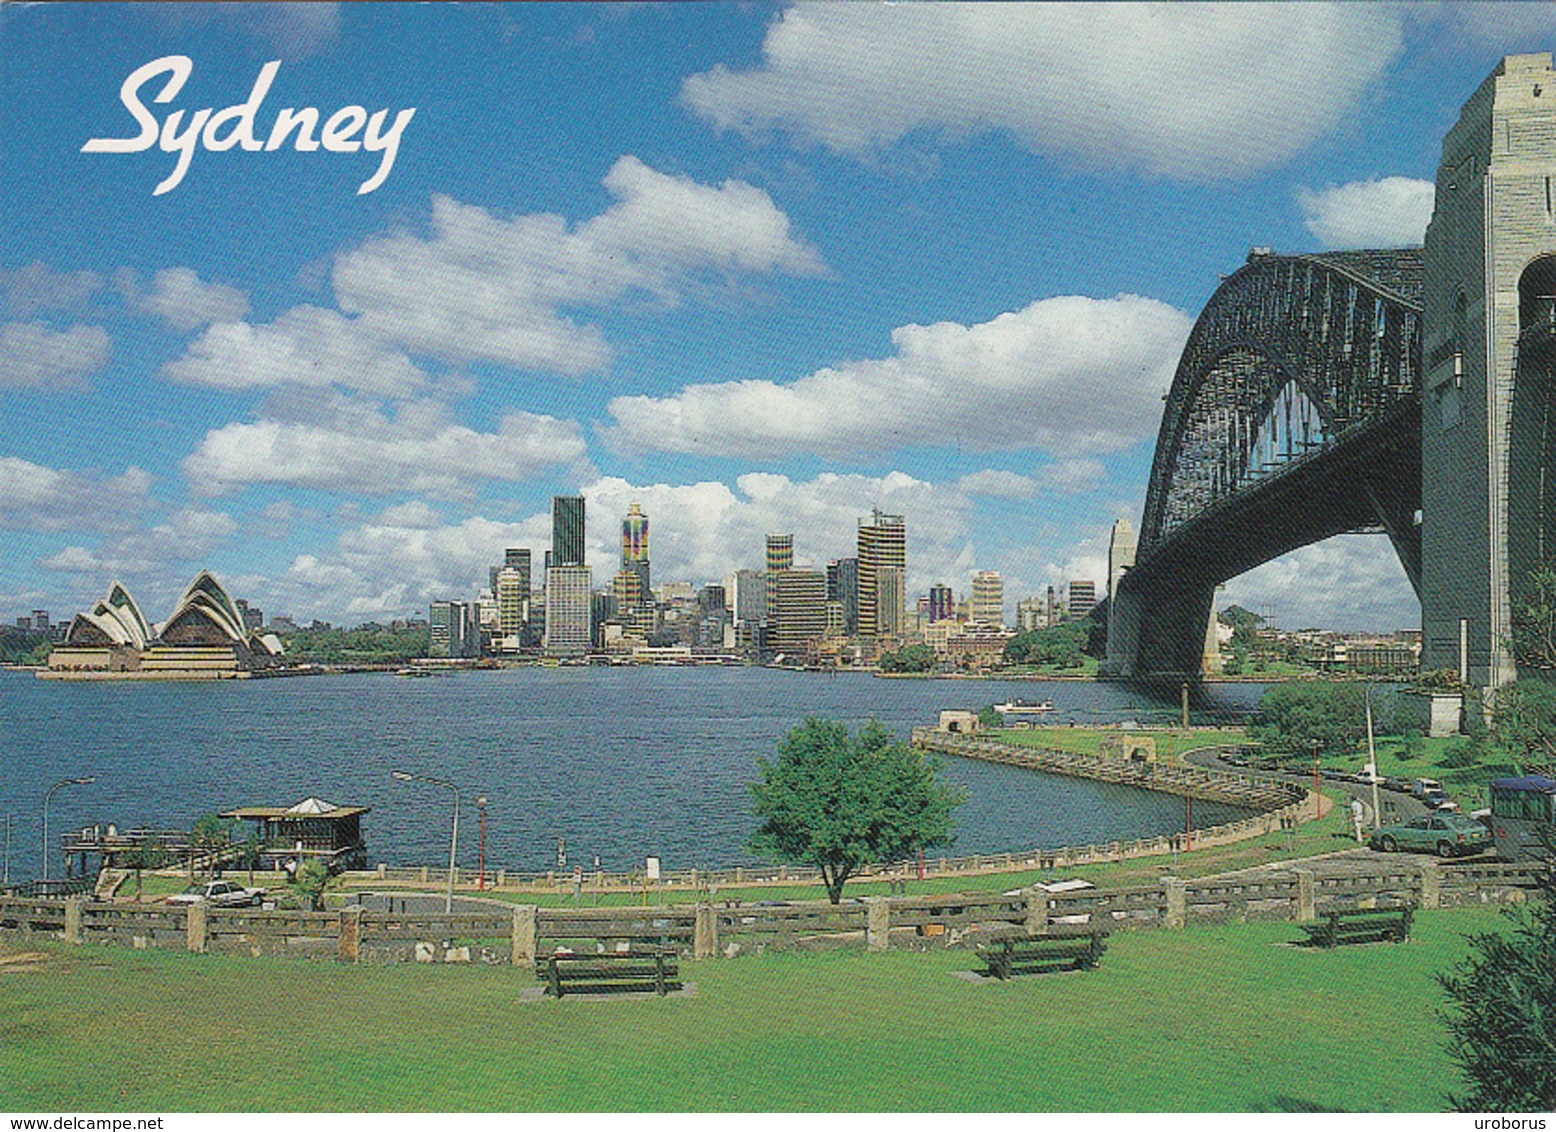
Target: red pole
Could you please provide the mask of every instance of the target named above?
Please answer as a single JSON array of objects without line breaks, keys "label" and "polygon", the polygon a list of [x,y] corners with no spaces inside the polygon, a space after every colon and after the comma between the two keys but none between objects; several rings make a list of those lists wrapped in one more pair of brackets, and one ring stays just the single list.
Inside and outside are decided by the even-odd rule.
[{"label": "red pole", "polygon": [[1321,804],[1319,764],[1316,745],[1315,747],[1314,766],[1313,776],[1315,800],[1315,818],[1321,816],[1322,809]]}]

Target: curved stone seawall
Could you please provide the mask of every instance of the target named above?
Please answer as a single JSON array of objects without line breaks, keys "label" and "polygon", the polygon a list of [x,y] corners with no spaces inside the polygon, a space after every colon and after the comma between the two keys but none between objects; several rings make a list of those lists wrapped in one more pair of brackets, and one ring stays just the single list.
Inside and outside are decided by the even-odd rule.
[{"label": "curved stone seawall", "polygon": [[[915,728],[911,740],[916,747],[954,756],[1021,766],[1030,769],[1251,808],[1261,812],[1252,817],[1192,831],[1192,845],[1197,848],[1228,844],[1279,831],[1293,823],[1321,817],[1323,802],[1319,795],[1298,785],[1219,772],[1188,765],[1173,766],[1004,743],[946,732],[933,728]],[[1175,835],[1112,843],[1106,846],[1067,847],[1042,853],[1045,867],[1062,867],[1096,861],[1158,855],[1183,847],[1181,838]]]}]

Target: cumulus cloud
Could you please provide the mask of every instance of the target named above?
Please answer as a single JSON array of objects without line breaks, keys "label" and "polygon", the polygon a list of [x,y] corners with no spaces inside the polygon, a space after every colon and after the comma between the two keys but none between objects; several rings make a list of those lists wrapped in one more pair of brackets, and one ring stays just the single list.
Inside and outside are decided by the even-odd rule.
[{"label": "cumulus cloud", "polygon": [[801,452],[834,458],[951,442],[976,450],[1039,448],[1063,454],[1116,451],[1154,434],[1159,421],[1160,393],[1168,388],[1193,319],[1166,304],[1131,294],[1108,300],[1069,296],[1046,299],[972,327],[953,323],[902,326],[893,332],[894,355],[825,368],[789,384],[750,380],[688,386],[672,397],[621,396],[608,404],[616,425],[605,433],[620,448],[759,458]]},{"label": "cumulus cloud", "polygon": [[1218,609],[1237,604],[1262,615],[1266,613],[1282,628],[1341,628],[1384,632],[1420,625],[1420,604],[1386,536],[1368,534],[1338,536],[1294,551],[1229,581],[1217,600]]},{"label": "cumulus cloud", "polygon": [[138,298],[137,307],[162,317],[177,330],[187,332],[212,323],[234,323],[246,316],[249,310],[249,300],[242,291],[224,284],[203,282],[195,271],[184,266],[157,271],[154,276],[150,292]]},{"label": "cumulus cloud", "polygon": [[1402,49],[1402,14],[1382,5],[1186,4],[1179,5],[803,4],[783,10],[768,29],[759,66],[738,72],[721,65],[683,81],[682,99],[693,111],[717,127],[757,136],[775,129],[841,153],[866,156],[921,130],[956,138],[1001,131],[1032,152],[1065,157],[1089,166],[1134,168],[1175,178],[1206,179],[1247,176],[1278,166],[1335,128]]},{"label": "cumulus cloud", "polygon": [[350,422],[301,423],[268,419],[250,423],[236,422],[208,432],[195,451],[181,465],[194,493],[213,496],[255,484],[284,485],[379,495],[407,491],[451,497],[467,494],[473,480],[521,481],[549,468],[583,459],[585,448],[576,423],[518,411],[504,416],[495,432],[482,433],[448,421],[432,406],[412,406],[392,418],[360,408]]},{"label": "cumulus cloud", "polygon": [[429,377],[402,353],[386,346],[352,320],[335,311],[304,304],[285,313],[270,323],[258,326],[241,322],[221,322],[206,329],[179,358],[163,366],[162,373],[173,381],[233,390],[282,386],[317,388],[341,387],[391,397],[404,397],[428,385]]},{"label": "cumulus cloud", "polygon": [[146,574],[162,574],[176,565],[198,562],[222,548],[240,529],[239,524],[227,513],[196,508],[184,508],[170,514],[163,522],[110,539],[94,550],[73,544],[39,563],[44,568],[57,571],[122,577]]},{"label": "cumulus cloud", "polygon": [[134,513],[148,505],[152,478],[139,468],[130,467],[117,477],[55,469],[11,457],[0,457],[0,529],[20,529],[50,531],[82,527],[98,529],[121,528],[134,521]]},{"label": "cumulus cloud", "polygon": [[572,375],[600,369],[611,354],[600,328],[571,319],[565,312],[640,294],[663,306],[674,306],[708,274],[721,278],[770,273],[814,274],[825,270],[818,252],[792,234],[789,221],[764,192],[740,181],[728,180],[715,187],[655,171],[635,157],[619,158],[603,182],[615,202],[600,215],[575,225],[554,214],[529,214],[508,220],[442,195],[434,198],[430,237],[401,234],[371,241],[337,259],[331,278],[339,305],[371,333],[420,353],[463,361],[484,360]]},{"label": "cumulus cloud", "polygon": [[64,331],[55,331],[40,322],[22,323],[14,322],[0,325],[0,387],[65,389],[79,387],[85,377],[101,368],[109,357],[111,341],[107,332],[98,326],[76,325]]},{"label": "cumulus cloud", "polygon": [[56,272],[40,261],[16,269],[0,269],[0,293],[4,298],[5,311],[14,317],[27,317],[40,310],[74,308],[102,287],[105,279],[92,271]]},{"label": "cumulus cloud", "polygon": [[1302,187],[1297,190],[1297,202],[1303,214],[1305,227],[1329,249],[1414,246],[1422,244],[1434,207],[1435,185],[1430,181],[1395,176],[1358,182],[1317,190]]}]

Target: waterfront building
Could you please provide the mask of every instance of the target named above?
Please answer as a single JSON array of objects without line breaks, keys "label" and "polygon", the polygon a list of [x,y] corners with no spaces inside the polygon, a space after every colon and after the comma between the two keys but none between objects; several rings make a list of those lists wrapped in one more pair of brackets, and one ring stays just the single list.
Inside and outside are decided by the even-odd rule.
[{"label": "waterfront building", "polygon": [[970,622],[1003,629],[1003,580],[1000,573],[993,571],[978,571],[973,575],[970,614]]},{"label": "waterfront building", "polygon": [[727,603],[736,620],[755,623],[763,620],[767,613],[765,576],[760,572],[747,569],[742,569],[727,577],[725,581]]},{"label": "waterfront building", "polygon": [[767,533],[765,543],[765,565],[767,606],[770,615],[776,609],[777,575],[791,569],[793,565],[793,534]]},{"label": "waterfront building", "polygon": [[506,567],[498,572],[496,598],[498,634],[503,637],[515,637],[521,635],[529,618],[530,595],[528,589],[527,580],[522,572],[514,568]]},{"label": "waterfront building", "polygon": [[775,632],[774,649],[792,657],[808,651],[811,641],[825,637],[827,625],[826,577],[824,572],[810,569],[786,569],[775,575],[776,589],[775,593],[776,615],[773,619]]},{"label": "waterfront building", "polygon": [[844,617],[843,635],[849,638],[858,634],[859,604],[858,557],[847,557],[831,561],[827,566],[828,582],[828,599],[841,603]]},{"label": "waterfront building", "polygon": [[592,639],[592,575],[589,567],[580,565],[553,565],[547,573],[543,650],[547,656],[581,656],[589,651]]},{"label": "waterfront building", "polygon": [[1046,608],[1042,598],[1032,597],[1019,602],[1017,606],[1017,627],[1021,634],[1048,627]]},{"label": "waterfront building", "polygon": [[607,623],[620,625],[618,618],[618,607],[615,595],[609,591],[592,592],[590,599],[590,645],[592,650],[602,651]]},{"label": "waterfront building", "polygon": [[643,600],[652,592],[651,586],[649,544],[649,521],[637,502],[632,502],[622,525],[621,569],[635,573],[639,580],[638,592]]},{"label": "waterfront building", "polygon": [[952,619],[954,615],[954,595],[952,589],[943,583],[938,583],[931,587],[928,593],[926,615],[930,623]]},{"label": "waterfront building", "polygon": [[859,616],[858,634],[865,637],[898,636],[902,633],[905,615],[905,521],[903,516],[884,514],[876,507],[868,519],[859,519],[857,535],[858,559],[857,569]]},{"label": "waterfront building", "polygon": [[1097,603],[1096,590],[1096,583],[1088,580],[1071,580],[1067,587],[1068,597],[1067,612],[1070,619],[1079,619],[1087,616]]},{"label": "waterfront building", "polygon": [[472,658],[480,655],[480,603],[445,600],[438,600],[431,603],[428,622],[430,643],[429,655],[434,658]]},{"label": "waterfront building", "polygon": [[552,503],[552,541],[550,567],[583,567],[586,561],[585,542],[585,498],[581,496],[554,496]]},{"label": "waterfront building", "polygon": [[618,615],[624,625],[637,625],[639,611],[644,604],[644,592],[642,588],[642,574],[624,567],[612,579],[612,593],[615,599]]},{"label": "waterfront building", "polygon": [[103,673],[165,678],[202,679],[245,677],[257,671],[279,668],[283,652],[281,640],[273,634],[258,635],[244,625],[238,606],[209,572],[201,571],[188,585],[159,631],[154,631],[127,590],[118,581],[111,584],[107,596],[89,612],[76,615],[68,628],[64,643],[51,654],[48,668],[38,674],[47,677],[83,676]]}]

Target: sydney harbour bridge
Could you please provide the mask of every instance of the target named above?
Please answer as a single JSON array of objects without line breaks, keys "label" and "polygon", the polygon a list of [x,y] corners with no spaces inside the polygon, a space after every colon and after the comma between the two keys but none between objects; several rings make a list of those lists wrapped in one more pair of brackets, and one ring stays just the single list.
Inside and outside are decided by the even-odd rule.
[{"label": "sydney harbour bridge", "polygon": [[1422,603],[1423,668],[1452,668],[1467,684],[1497,685],[1514,677],[1510,617],[1532,568],[1556,556],[1556,81],[1550,54],[1507,57],[1470,100],[1445,140],[1425,248],[1281,255],[1259,249],[1213,293],[1188,339],[1166,400],[1134,559],[1110,566],[1107,669],[1122,677],[1184,679],[1202,674],[1216,585],[1293,550],[1347,531],[1384,531]]}]

